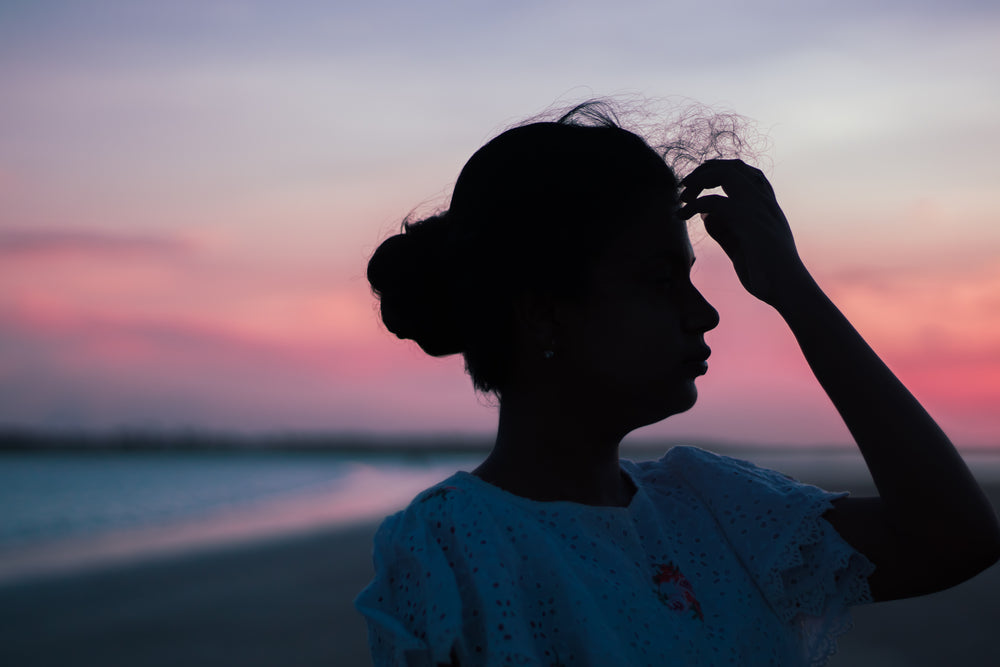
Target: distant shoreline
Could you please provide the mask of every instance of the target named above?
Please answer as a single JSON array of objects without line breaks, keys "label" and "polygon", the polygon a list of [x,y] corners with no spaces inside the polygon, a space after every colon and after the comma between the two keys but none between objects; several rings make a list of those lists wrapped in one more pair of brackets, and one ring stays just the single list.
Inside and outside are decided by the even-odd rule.
[{"label": "distant shoreline", "polygon": [[[428,433],[390,435],[354,433],[281,431],[254,433],[201,429],[167,429],[163,430],[130,428],[73,431],[35,429],[0,425],[0,452],[25,451],[81,452],[107,450],[126,451],[233,451],[328,452],[348,454],[404,456],[428,453],[441,454],[485,454],[492,448],[492,437],[484,434]],[[851,443],[807,443],[794,445],[679,438],[650,439],[636,438],[622,443],[622,454],[654,456],[678,445],[696,446],[723,454],[757,453],[796,454],[842,453],[856,451]],[[1000,453],[1000,441],[994,446],[958,446],[964,451]]]}]

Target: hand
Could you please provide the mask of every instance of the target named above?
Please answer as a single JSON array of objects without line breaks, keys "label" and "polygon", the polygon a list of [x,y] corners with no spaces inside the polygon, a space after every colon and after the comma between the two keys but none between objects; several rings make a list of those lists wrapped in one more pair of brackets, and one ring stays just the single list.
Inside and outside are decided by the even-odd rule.
[{"label": "hand", "polygon": [[[732,261],[741,283],[752,295],[780,310],[782,301],[788,289],[810,278],[798,255],[789,225],[775,198],[775,193],[763,173],[739,160],[709,160],[696,168],[680,184],[685,188],[679,197],[684,204],[679,212],[682,220],[701,213],[707,233],[717,241]],[[698,195],[704,190],[721,186],[726,195]]]}]

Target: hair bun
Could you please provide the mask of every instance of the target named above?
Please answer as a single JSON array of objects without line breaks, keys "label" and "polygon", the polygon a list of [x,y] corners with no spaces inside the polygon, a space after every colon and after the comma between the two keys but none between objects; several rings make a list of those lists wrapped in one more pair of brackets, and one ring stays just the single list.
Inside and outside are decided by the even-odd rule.
[{"label": "hair bun", "polygon": [[373,290],[379,299],[382,320],[386,327],[399,338],[415,340],[426,353],[435,356],[444,356],[462,352],[464,344],[455,311],[452,241],[447,212],[417,222],[404,224],[404,232],[386,239],[377,249],[369,261],[367,276]]}]

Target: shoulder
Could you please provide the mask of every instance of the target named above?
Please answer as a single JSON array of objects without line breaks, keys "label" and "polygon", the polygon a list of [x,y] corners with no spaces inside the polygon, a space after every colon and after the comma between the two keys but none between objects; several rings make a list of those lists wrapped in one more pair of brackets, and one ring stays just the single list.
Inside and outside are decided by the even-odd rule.
[{"label": "shoulder", "polygon": [[830,492],[809,484],[802,483],[780,472],[759,466],[748,461],[714,453],[694,447],[674,447],[659,460],[635,464],[635,476],[657,507],[675,507],[682,504],[723,530],[729,538],[768,551],[785,548],[794,549],[790,543],[811,539],[809,533],[817,528],[816,520],[832,508],[833,501],[848,494]]},{"label": "shoulder", "polygon": [[385,518],[380,526],[376,535],[376,543],[398,537],[400,533],[418,526],[433,525],[452,516],[456,508],[468,505],[470,499],[468,491],[462,484],[462,473],[456,473],[450,477],[418,493],[405,508]]},{"label": "shoulder", "polygon": [[478,538],[477,542],[494,537],[496,522],[506,510],[498,506],[468,472],[457,472],[446,479],[418,493],[404,509],[386,518],[377,531],[374,543],[376,554],[382,553],[387,559],[393,556],[420,559],[430,552],[446,551],[451,562],[456,547],[461,545],[463,551],[469,549],[473,537]]},{"label": "shoulder", "polygon": [[696,491],[711,494],[716,491],[725,497],[739,493],[830,495],[818,488],[798,481],[780,472],[759,466],[749,461],[719,454],[695,447],[685,446],[675,446],[658,460],[633,463],[635,475],[646,485],[654,488],[668,486],[683,486]]},{"label": "shoulder", "polygon": [[667,473],[681,474],[704,467],[735,467],[754,466],[751,463],[719,454],[693,446],[672,446],[660,459],[631,463],[639,474],[655,477],[662,476]]},{"label": "shoulder", "polygon": [[645,472],[661,472],[668,468],[686,470],[707,467],[733,469],[755,469],[760,471],[771,472],[748,461],[715,453],[698,447],[690,446],[673,446],[660,459],[638,462],[633,465]]}]

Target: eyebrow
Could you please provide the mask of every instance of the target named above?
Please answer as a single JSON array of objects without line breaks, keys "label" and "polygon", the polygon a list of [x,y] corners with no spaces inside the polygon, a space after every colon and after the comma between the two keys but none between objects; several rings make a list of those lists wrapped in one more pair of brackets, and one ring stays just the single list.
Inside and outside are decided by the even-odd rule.
[{"label": "eyebrow", "polygon": [[652,254],[636,257],[634,261],[645,263],[652,263],[676,265],[682,265],[693,266],[697,258],[694,254],[690,255],[690,263],[687,263],[688,255],[680,253],[673,253],[657,252]]}]

